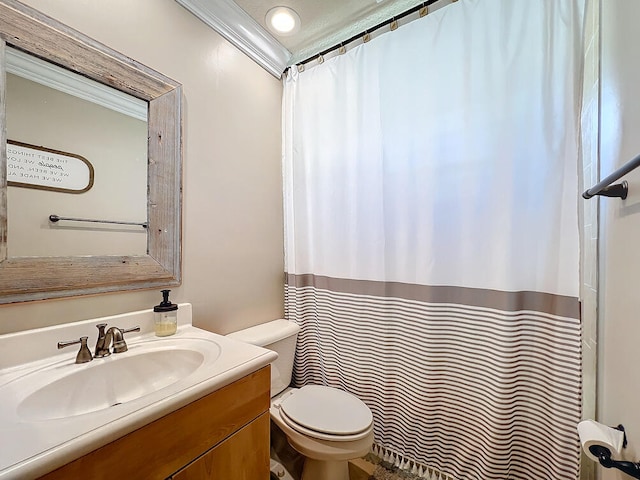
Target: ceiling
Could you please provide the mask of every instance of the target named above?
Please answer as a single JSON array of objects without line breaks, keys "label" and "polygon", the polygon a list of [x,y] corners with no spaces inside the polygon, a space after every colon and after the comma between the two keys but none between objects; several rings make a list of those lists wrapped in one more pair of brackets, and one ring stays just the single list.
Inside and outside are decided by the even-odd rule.
[{"label": "ceiling", "polygon": [[[191,0],[174,0],[181,5],[236,46],[270,73],[279,78],[288,67],[310,59],[365,32],[371,33],[372,28],[390,20],[416,7],[427,4],[436,9],[458,0]],[[288,7],[296,11],[301,20],[300,29],[294,34],[286,36],[273,34],[266,25],[265,17],[269,9],[281,6]]]},{"label": "ceiling", "polygon": [[265,22],[265,17],[268,10],[277,6],[286,6],[296,11],[301,18],[301,28],[297,33],[289,36],[280,36],[270,33],[274,38],[292,54],[290,64],[305,60],[399,14],[423,3],[423,0],[234,0],[236,4],[266,30],[269,31]]}]

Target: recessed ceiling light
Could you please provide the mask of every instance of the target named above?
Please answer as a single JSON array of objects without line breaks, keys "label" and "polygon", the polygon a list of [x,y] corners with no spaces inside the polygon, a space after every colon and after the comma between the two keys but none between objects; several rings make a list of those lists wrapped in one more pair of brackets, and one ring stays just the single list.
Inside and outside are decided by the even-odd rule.
[{"label": "recessed ceiling light", "polygon": [[266,15],[266,23],[269,29],[278,35],[282,35],[285,36],[294,34],[298,32],[300,28],[300,17],[295,11],[290,8],[282,6],[278,6],[269,10]]}]

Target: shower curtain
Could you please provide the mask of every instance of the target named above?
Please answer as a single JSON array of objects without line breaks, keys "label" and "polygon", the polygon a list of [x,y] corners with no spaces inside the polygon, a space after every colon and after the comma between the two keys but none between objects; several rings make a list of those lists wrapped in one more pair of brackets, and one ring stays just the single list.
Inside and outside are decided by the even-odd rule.
[{"label": "shower curtain", "polygon": [[285,78],[283,108],[286,285],[285,315],[301,325],[294,375],[295,385],[322,384],[341,388],[361,398],[374,413],[375,454],[430,479],[577,479],[579,467],[579,444],[575,427],[581,416],[581,331],[579,313],[578,146],[584,0],[461,0],[304,71],[290,70]]}]

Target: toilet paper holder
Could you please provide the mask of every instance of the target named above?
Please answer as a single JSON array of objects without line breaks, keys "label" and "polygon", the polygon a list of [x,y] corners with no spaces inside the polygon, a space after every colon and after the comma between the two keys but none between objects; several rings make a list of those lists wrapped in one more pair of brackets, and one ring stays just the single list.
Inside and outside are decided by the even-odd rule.
[{"label": "toilet paper holder", "polygon": [[[598,458],[600,464],[606,468],[616,468],[636,479],[640,479],[640,463],[636,463],[627,461],[623,461],[613,460],[611,457],[611,452],[607,447],[600,445],[591,445],[588,450]],[[623,448],[625,448],[627,444],[627,440],[625,431],[623,425],[619,425],[616,427],[611,427],[623,432],[624,435],[623,440]]]}]

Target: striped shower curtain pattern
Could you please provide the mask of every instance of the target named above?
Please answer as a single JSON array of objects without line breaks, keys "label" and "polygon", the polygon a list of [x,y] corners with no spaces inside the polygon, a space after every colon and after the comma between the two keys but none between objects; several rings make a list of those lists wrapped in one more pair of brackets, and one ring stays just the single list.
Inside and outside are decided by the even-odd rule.
[{"label": "striped shower curtain pattern", "polygon": [[581,419],[581,330],[579,300],[578,167],[582,34],[585,0],[514,2],[510,0],[460,0],[303,72],[292,69],[285,78],[283,109],[285,228],[285,317],[301,325],[294,372],[294,385],[319,384],[341,388],[361,398],[374,413],[375,453],[425,478],[444,480],[577,480],[580,448],[575,426]]},{"label": "striped shower curtain pattern", "polygon": [[460,288],[431,288],[422,286],[353,281],[306,275],[289,275],[286,290],[286,314],[302,326],[294,375],[298,384],[322,384],[348,390],[363,400],[374,413],[376,439],[406,459],[408,469],[425,466],[443,474],[443,478],[550,479],[577,478],[576,459],[579,452],[575,425],[580,419],[580,336],[579,307],[576,299],[529,292],[489,292]]}]

